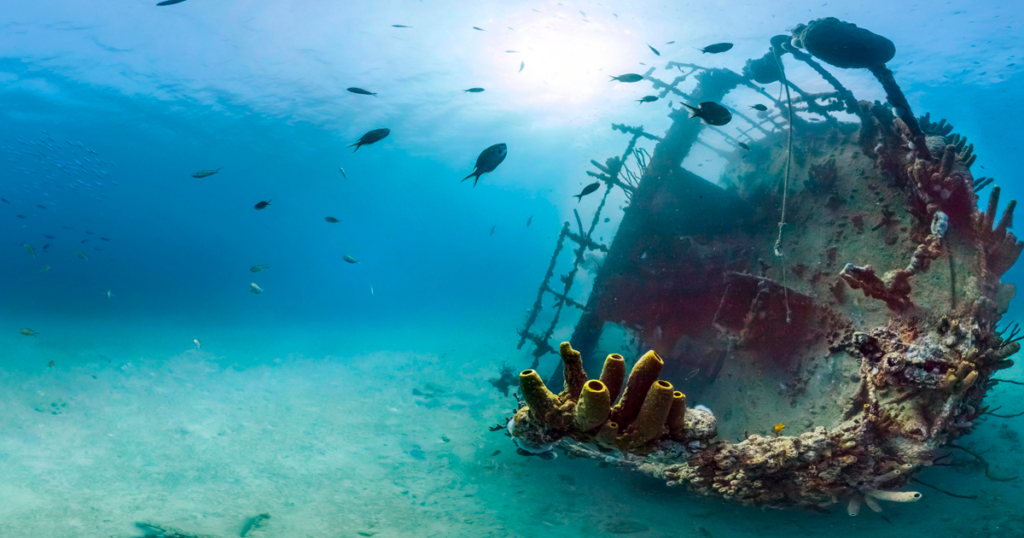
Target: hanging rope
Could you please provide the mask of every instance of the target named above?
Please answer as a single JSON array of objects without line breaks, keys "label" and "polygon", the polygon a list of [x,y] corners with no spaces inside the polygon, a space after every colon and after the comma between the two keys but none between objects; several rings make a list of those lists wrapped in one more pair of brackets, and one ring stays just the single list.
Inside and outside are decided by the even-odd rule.
[{"label": "hanging rope", "polygon": [[782,86],[785,88],[788,114],[788,129],[787,156],[784,175],[781,212],[780,220],[778,224],[778,236],[774,246],[774,252],[775,256],[783,258],[782,272],[787,324],[791,322],[791,312],[788,297],[788,288],[784,253],[782,249],[783,233],[785,225],[788,196],[788,189],[793,151],[793,106],[789,86],[785,74],[779,50],[787,40],[786,36],[776,36],[771,39],[772,49],[779,71]]}]

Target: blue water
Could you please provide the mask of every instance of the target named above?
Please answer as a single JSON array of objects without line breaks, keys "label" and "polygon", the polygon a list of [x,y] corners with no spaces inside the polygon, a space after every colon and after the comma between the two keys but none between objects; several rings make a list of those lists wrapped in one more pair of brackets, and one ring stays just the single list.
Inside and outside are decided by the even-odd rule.
[{"label": "blue water", "polygon": [[[928,481],[980,497],[965,501],[937,495],[889,514],[889,520],[740,508],[590,462],[518,457],[506,437],[486,431],[515,405],[486,383],[503,361],[524,369],[533,358],[514,344],[563,222],[592,215],[600,198],[572,199],[588,182],[589,162],[620,153],[626,141],[610,124],[640,125],[659,136],[670,124],[664,102],[637,105],[650,86],[607,83],[609,76],[682,61],[740,70],[745,59],[762,55],[771,36],[814,18],[835,15],[887,36],[898,45],[892,67],[915,110],[946,118],[977,147],[976,176],[994,176],[1008,199],[1024,196],[1019,167],[1024,106],[1023,7],[1011,1],[809,1],[684,3],[424,0],[267,2],[191,0],[162,8],[141,0],[112,3],[45,0],[4,5],[0,49],[0,198],[0,343],[0,537],[133,536],[136,521],[155,521],[217,536],[237,536],[244,519],[267,511],[273,518],[260,537],[425,536],[584,536],[611,519],[644,523],[637,536],[893,536],[914,532],[935,536],[1024,536],[1019,482],[994,483],[975,473],[929,469]],[[1020,467],[1020,418],[986,422],[967,440],[1006,474]],[[509,157],[475,186],[463,181],[484,147],[506,142]],[[860,99],[885,99],[881,89],[864,72],[837,73]],[[612,199],[595,236],[612,240],[624,200]],[[371,129],[391,128],[390,137],[354,152],[347,146]],[[723,40],[737,44],[729,54],[704,56],[693,48]],[[1017,411],[1014,389],[1000,385],[990,402]],[[412,394],[429,382],[445,388],[444,397],[427,401]],[[576,294],[584,300],[592,274],[583,273]],[[1019,263],[1002,280],[1019,283],[1024,271]],[[196,180],[193,171],[218,168],[219,174]],[[555,335],[567,339],[573,324],[567,319]],[[349,86],[367,88],[377,97],[346,92]],[[1020,380],[1019,368],[1000,377]],[[1007,316],[1020,320],[1019,302]]]}]

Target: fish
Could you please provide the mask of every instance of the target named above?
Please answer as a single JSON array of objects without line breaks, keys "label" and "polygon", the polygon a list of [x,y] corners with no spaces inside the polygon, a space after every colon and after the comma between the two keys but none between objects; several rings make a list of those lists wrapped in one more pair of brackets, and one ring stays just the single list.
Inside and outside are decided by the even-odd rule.
[{"label": "fish", "polygon": [[196,178],[203,178],[211,176],[219,172],[222,168],[212,170],[208,169],[202,170],[197,171],[191,174],[191,177]]},{"label": "fish", "polygon": [[197,338],[193,340],[193,341],[197,348],[197,349],[201,349],[203,346],[203,345]]},{"label": "fish", "polygon": [[670,41],[665,43],[667,44],[665,45],[670,45],[675,43],[675,41]]},{"label": "fish", "polygon": [[461,180],[464,181],[471,177],[475,178],[473,186],[475,187],[481,175],[487,173],[494,171],[499,164],[501,164],[507,155],[507,145],[504,143],[499,143],[491,146],[482,151],[477,160],[473,172]]},{"label": "fish", "polygon": [[17,218],[26,219],[27,217],[23,215],[19,214],[16,215]]},{"label": "fish", "polygon": [[329,223],[337,223],[341,222],[337,218],[330,216],[327,217],[325,217],[325,221]]},{"label": "fish", "polygon": [[44,265],[40,270],[39,272],[46,272],[51,269],[51,266],[48,265]]},{"label": "fish", "polygon": [[55,365],[55,361],[51,360],[48,364],[49,369],[50,368],[53,368]]},{"label": "fish", "polygon": [[732,115],[726,108],[719,104],[712,102],[701,102],[697,108],[684,103],[683,105],[691,110],[690,118],[700,118],[708,125],[720,126],[728,124],[732,120]]},{"label": "fish", "polygon": [[725,52],[733,48],[733,43],[716,43],[708,46],[702,49],[696,49],[702,51],[702,53],[709,53],[716,54],[720,53]]},{"label": "fish", "polygon": [[37,204],[36,207],[41,209],[45,210],[48,209],[44,206],[40,204]]},{"label": "fish", "polygon": [[108,242],[111,240],[109,239],[101,236],[100,238],[102,241],[106,241]]},{"label": "fish", "polygon": [[464,92],[473,93],[479,93],[485,91],[484,88],[475,87],[468,89],[464,90]]},{"label": "fish", "polygon": [[370,285],[371,296],[375,295],[374,294],[374,290],[372,285]]},{"label": "fish", "polygon": [[55,239],[55,237],[51,235],[47,234],[44,234],[44,237],[48,239]]},{"label": "fish", "polygon": [[87,261],[89,260],[88,256],[83,253],[84,252],[79,251],[76,255],[79,259],[82,259]]},{"label": "fish", "polygon": [[271,205],[271,200],[267,200],[269,201],[261,201],[254,205],[254,209],[259,210],[261,210],[265,208],[270,205]]},{"label": "fish", "polygon": [[250,272],[257,273],[269,267],[269,265],[265,264],[257,264],[259,265],[255,265],[250,268]]},{"label": "fish", "polygon": [[28,254],[34,257],[35,257],[35,252],[34,248],[30,245],[26,244],[24,248]]},{"label": "fish", "polygon": [[387,137],[390,133],[390,129],[384,128],[372,130],[363,135],[357,142],[346,147],[351,147],[356,146],[354,152],[364,145],[369,145],[379,141]]},{"label": "fish", "polygon": [[750,147],[746,144],[742,142],[738,142],[737,145],[743,149],[749,151],[750,149]]},{"label": "fish", "polygon": [[359,260],[350,255],[345,255],[343,259],[344,259],[345,262],[352,264],[358,264]]},{"label": "fish", "polygon": [[616,81],[627,83],[634,83],[643,80],[643,76],[638,74],[630,73],[617,76],[610,76],[611,80]]},{"label": "fish", "polygon": [[648,44],[647,45],[652,52],[653,52],[658,56],[660,56],[660,52],[656,49]]},{"label": "fish", "polygon": [[784,423],[778,423],[780,424],[776,424],[773,428],[773,432],[777,435],[781,433],[785,428],[786,427]]},{"label": "fish", "polygon": [[339,166],[339,170],[342,175],[344,179],[347,179],[347,176],[343,168]]},{"label": "fish", "polygon": [[399,24],[395,24],[391,26],[395,28],[411,28],[413,27]]},{"label": "fish", "polygon": [[480,31],[485,31],[484,29],[477,27],[473,26],[475,27],[472,27],[472,29]]},{"label": "fish", "polygon": [[113,296],[112,290],[108,289],[106,293],[106,296],[108,300],[109,301]]},{"label": "fish", "polygon": [[504,52],[509,53],[518,53],[518,51],[514,50],[507,50]]},{"label": "fish", "polygon": [[346,90],[355,94],[375,96],[378,94],[361,88],[355,87],[350,87]]},{"label": "fish", "polygon": [[86,230],[85,233],[85,234],[90,235],[94,235],[94,233],[90,231]]},{"label": "fish", "polygon": [[522,72],[525,66],[525,62],[521,62],[521,64],[518,72]]},{"label": "fish", "polygon": [[0,202],[1,201],[5,203],[9,204],[12,203],[8,200],[4,198],[0,198]]},{"label": "fish", "polygon": [[250,289],[251,293],[258,295],[264,293],[264,290],[259,286],[255,283],[251,283],[250,285]]},{"label": "fish", "polygon": [[755,110],[763,112],[768,110],[767,106],[763,104],[755,104],[757,105],[752,105],[749,107]]},{"label": "fish", "polygon": [[530,227],[530,226],[532,222],[532,216],[530,216],[527,221],[526,223],[526,227]]},{"label": "fish", "polygon": [[80,244],[84,244],[88,242],[89,241],[88,237],[87,239],[83,239],[80,243]]},{"label": "fish", "polygon": [[186,0],[164,0],[164,1],[157,3],[156,6],[168,6],[173,5],[184,2]]},{"label": "fish", "polygon": [[490,229],[489,236],[493,236],[496,228],[496,224]]},{"label": "fish", "polygon": [[655,102],[659,99],[657,96],[649,95],[650,96],[646,96],[639,100],[637,100],[637,102],[642,104],[643,103]]},{"label": "fish", "polygon": [[23,328],[20,330],[20,334],[27,336],[36,336],[41,333],[38,333],[29,328]]},{"label": "fish", "polygon": [[493,457],[499,455],[501,452],[500,448],[499,450],[495,450],[491,455]]},{"label": "fish", "polygon": [[588,185],[582,190],[580,194],[573,196],[578,198],[578,204],[583,197],[597,191],[601,184],[600,182],[595,182]]},{"label": "fish", "polygon": [[52,246],[50,243],[46,243],[42,248],[42,250],[46,250],[47,249],[51,246]]}]

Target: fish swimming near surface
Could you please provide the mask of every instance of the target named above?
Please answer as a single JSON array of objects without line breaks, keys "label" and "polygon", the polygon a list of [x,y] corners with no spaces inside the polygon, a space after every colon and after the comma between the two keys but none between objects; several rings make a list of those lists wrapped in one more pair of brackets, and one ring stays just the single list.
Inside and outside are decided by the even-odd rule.
[{"label": "fish swimming near surface", "polygon": [[475,30],[481,31],[485,31],[484,29],[477,27],[473,26],[475,27],[471,27]]},{"label": "fish swimming near surface", "polygon": [[264,290],[259,286],[255,283],[251,283],[250,285],[250,289],[251,293],[258,295],[264,293]]},{"label": "fish swimming near surface", "polygon": [[339,166],[339,170],[342,175],[344,179],[347,179],[347,176],[343,168]]},{"label": "fish swimming near surface", "polygon": [[518,53],[518,51],[514,50],[507,50],[504,52],[509,53]]},{"label": "fish swimming near surface", "polygon": [[350,255],[345,255],[343,259],[344,259],[345,262],[352,264],[358,264],[359,260]]},{"label": "fish swimming near surface", "polygon": [[20,330],[20,334],[27,336],[36,336],[40,334],[41,333],[36,332],[29,328],[23,328]]},{"label": "fish swimming near surface", "polygon": [[156,6],[168,6],[173,5],[184,2],[186,0],[164,0],[164,1],[157,3]]},{"label": "fish swimming near surface", "polygon": [[203,346],[203,345],[197,338],[193,340],[193,341],[197,348],[197,349],[201,349]]},{"label": "fish swimming near surface", "polygon": [[395,28],[411,28],[413,27],[399,24],[395,24],[391,26]]},{"label": "fish swimming near surface", "polygon": [[655,53],[658,56],[660,56],[660,52],[656,49],[648,44],[647,45],[651,51]]},{"label": "fish swimming near surface", "polygon": [[733,43],[716,43],[708,46],[702,49],[696,49],[702,51],[702,53],[709,53],[716,54],[720,53],[725,52],[733,48]]},{"label": "fish swimming near surface", "polygon": [[330,216],[327,217],[325,217],[325,221],[329,223],[337,223],[341,222],[337,218]]},{"label": "fish swimming near surface", "polygon": [[743,149],[749,151],[750,149],[750,147],[746,144],[742,142],[738,142],[737,145]]},{"label": "fish swimming near surface", "polygon": [[521,62],[521,64],[518,72],[522,72],[525,66],[525,62]]},{"label": "fish swimming near surface", "polygon": [[700,118],[708,125],[720,126],[728,124],[732,118],[732,114],[722,105],[712,102],[702,102],[696,107],[691,106],[684,103],[683,105],[691,110],[690,118]]},{"label": "fish swimming near surface", "polygon": [[217,168],[219,169],[209,170],[210,169],[196,171],[190,175],[194,178],[203,178],[211,176],[219,172],[223,168]]},{"label": "fish swimming near surface", "polygon": [[532,222],[532,216],[530,216],[527,221],[526,223],[526,227],[530,227],[530,226]]},{"label": "fish swimming near surface", "polygon": [[269,265],[265,264],[257,264],[259,265],[255,265],[250,268],[250,272],[257,273],[269,267]]},{"label": "fish swimming near surface", "polygon": [[259,210],[265,209],[267,206],[271,205],[271,201],[269,200],[267,201],[261,201],[254,205],[254,209]]},{"label": "fish swimming near surface", "polygon": [[376,96],[378,94],[361,88],[355,87],[347,88],[347,91],[357,94],[364,95]]},{"label": "fish swimming near surface", "polygon": [[489,236],[493,236],[496,228],[496,225],[495,225],[490,229]]},{"label": "fish swimming near surface", "polygon": [[749,107],[755,110],[763,112],[768,110],[767,106],[763,104],[755,104],[757,105],[752,105]]},{"label": "fish swimming near surface", "polygon": [[464,92],[471,93],[478,93],[483,92],[486,90],[483,88],[476,87],[464,90]]},{"label": "fish swimming near surface", "polygon": [[384,128],[372,130],[363,135],[357,142],[346,147],[351,147],[355,146],[354,152],[364,145],[369,145],[377,142],[387,137],[390,133],[390,129]]},{"label": "fish swimming near surface", "polygon": [[499,164],[501,164],[507,155],[507,145],[504,143],[498,143],[487,148],[479,155],[473,172],[461,180],[464,181],[472,177],[474,178],[474,187],[475,187],[481,175],[487,173],[494,171]]},{"label": "fish swimming near surface", "polygon": [[582,190],[580,194],[573,196],[578,198],[578,204],[583,197],[597,191],[601,184],[600,182],[595,182],[588,185]]},{"label": "fish swimming near surface", "polygon": [[659,99],[657,96],[649,95],[650,96],[646,96],[639,100],[636,101],[639,103],[648,103],[657,101]]},{"label": "fish swimming near surface", "polygon": [[670,41],[665,43],[667,44],[665,45],[670,45],[675,43],[675,41]]},{"label": "fish swimming near surface", "polygon": [[643,76],[638,74],[629,73],[617,76],[610,76],[611,80],[616,81],[627,83],[634,83],[643,80]]}]

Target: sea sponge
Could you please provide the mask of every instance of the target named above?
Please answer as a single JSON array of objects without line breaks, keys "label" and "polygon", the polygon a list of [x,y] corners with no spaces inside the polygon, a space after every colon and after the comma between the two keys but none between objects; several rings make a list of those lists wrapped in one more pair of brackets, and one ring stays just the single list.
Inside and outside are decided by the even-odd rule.
[{"label": "sea sponge", "polygon": [[607,387],[600,380],[589,380],[584,386],[579,400],[574,410],[573,423],[580,432],[586,432],[596,428],[606,421],[610,412],[611,403]]},{"label": "sea sponge", "polygon": [[621,425],[631,424],[638,416],[648,392],[660,375],[664,364],[660,356],[652,350],[643,355],[636,363],[631,371],[620,401],[612,410],[612,420]]}]

